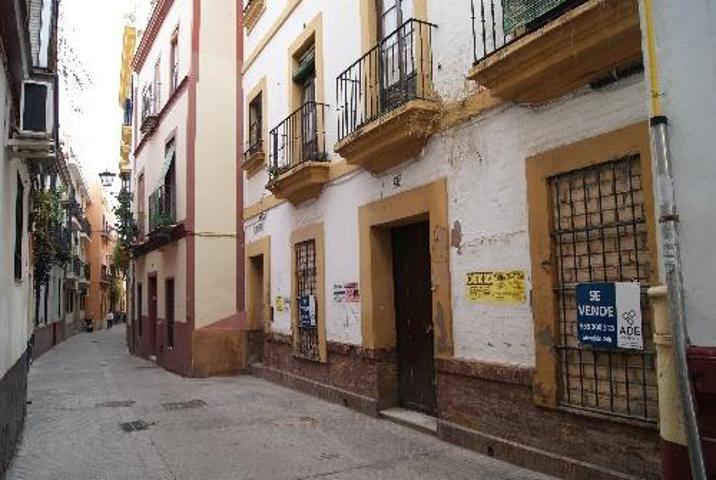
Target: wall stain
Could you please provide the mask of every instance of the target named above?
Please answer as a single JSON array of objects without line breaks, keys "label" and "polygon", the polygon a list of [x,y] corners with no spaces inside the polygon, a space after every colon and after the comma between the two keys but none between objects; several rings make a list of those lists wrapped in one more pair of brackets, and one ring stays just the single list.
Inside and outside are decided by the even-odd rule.
[{"label": "wall stain", "polygon": [[461,247],[462,239],[462,230],[460,221],[456,220],[453,225],[451,232],[450,237],[451,246],[457,249],[458,256],[462,254],[462,245]]},{"label": "wall stain", "polygon": [[444,308],[441,302],[438,302],[437,305],[434,322],[435,326],[437,340],[438,352],[442,354],[451,354],[450,342],[446,325],[446,321]]}]

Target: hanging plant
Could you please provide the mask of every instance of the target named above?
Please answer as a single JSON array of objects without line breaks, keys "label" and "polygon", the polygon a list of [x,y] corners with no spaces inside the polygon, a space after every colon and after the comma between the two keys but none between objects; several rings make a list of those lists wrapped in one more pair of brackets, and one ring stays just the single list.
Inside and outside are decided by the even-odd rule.
[{"label": "hanging plant", "polygon": [[114,210],[117,221],[115,226],[118,236],[119,244],[128,249],[132,244],[137,234],[137,228],[131,208],[132,194],[126,189],[121,189],[117,196],[118,203]]},{"label": "hanging plant", "polygon": [[54,189],[33,189],[31,194],[32,208],[32,227],[34,270],[34,279],[37,286],[48,284],[50,272],[53,266],[63,264],[69,256],[70,252],[65,250],[67,246],[60,239],[62,230],[63,212],[61,202],[61,192]]}]

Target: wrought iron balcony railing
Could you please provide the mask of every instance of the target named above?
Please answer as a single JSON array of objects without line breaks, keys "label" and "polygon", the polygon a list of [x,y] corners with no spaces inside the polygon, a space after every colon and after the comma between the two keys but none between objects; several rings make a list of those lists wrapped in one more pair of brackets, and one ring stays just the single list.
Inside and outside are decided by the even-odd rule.
[{"label": "wrought iron balcony railing", "polygon": [[161,229],[173,226],[176,222],[175,195],[173,190],[170,185],[163,185],[149,196],[149,232],[150,234]]},{"label": "wrought iron balcony railing", "polygon": [[270,146],[270,152],[269,173],[272,180],[294,167],[308,161],[327,161],[325,146],[325,110],[327,105],[316,102],[307,102],[295,111],[269,132]]},{"label": "wrought iron balcony railing", "polygon": [[79,202],[75,198],[70,198],[66,203],[66,208],[69,215],[73,216],[79,220],[83,214],[82,208]]},{"label": "wrought iron balcony railing", "polygon": [[250,142],[247,144],[247,148],[244,152],[244,157],[243,161],[246,162],[252,157],[257,154],[263,152],[263,143],[261,139],[259,139],[254,142]]},{"label": "wrought iron balcony railing", "polygon": [[338,76],[336,80],[338,115],[338,140],[341,140],[361,127],[409,101],[417,99],[427,99],[432,90],[433,57],[432,52],[432,33],[436,25],[411,18],[385,38]]},{"label": "wrought iron balcony railing", "polygon": [[108,266],[102,264],[101,269],[101,281],[106,283],[109,282],[110,278],[110,271]]},{"label": "wrought iron balcony railing", "polygon": [[142,103],[140,127],[141,131],[145,133],[152,130],[156,125],[159,112],[159,84],[149,84],[142,90]]},{"label": "wrought iron balcony railing", "polygon": [[76,278],[81,278],[84,272],[84,264],[78,256],[74,256],[72,260],[72,272]]},{"label": "wrought iron balcony railing", "polygon": [[149,117],[155,115],[156,113],[153,88],[150,84],[143,89],[142,94],[142,103],[141,118],[142,124]]},{"label": "wrought iron balcony railing", "polygon": [[527,2],[523,0],[471,0],[471,10],[474,62],[476,63],[518,39],[528,33],[550,22],[586,0],[535,0]]},{"label": "wrought iron balcony railing", "polygon": [[243,12],[245,13],[253,7],[253,4],[257,3],[257,0],[244,0],[244,5]]},{"label": "wrought iron balcony railing", "polygon": [[261,124],[258,120],[250,123],[249,128],[249,136],[247,144],[247,148],[244,153],[244,161],[246,162],[249,158],[258,153],[263,151],[263,142],[261,136]]},{"label": "wrought iron balcony railing", "polygon": [[80,223],[82,227],[82,230],[86,235],[91,237],[92,231],[92,226],[88,219],[84,216],[83,215],[80,219]]}]

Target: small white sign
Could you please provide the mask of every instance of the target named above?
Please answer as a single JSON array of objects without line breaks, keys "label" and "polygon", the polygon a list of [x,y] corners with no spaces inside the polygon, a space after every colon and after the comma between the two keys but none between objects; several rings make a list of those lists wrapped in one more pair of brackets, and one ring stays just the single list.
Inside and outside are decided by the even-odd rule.
[{"label": "small white sign", "polygon": [[615,282],[616,298],[617,324],[617,344],[619,348],[643,350],[643,340],[642,319],[640,295],[640,284],[631,282]]}]

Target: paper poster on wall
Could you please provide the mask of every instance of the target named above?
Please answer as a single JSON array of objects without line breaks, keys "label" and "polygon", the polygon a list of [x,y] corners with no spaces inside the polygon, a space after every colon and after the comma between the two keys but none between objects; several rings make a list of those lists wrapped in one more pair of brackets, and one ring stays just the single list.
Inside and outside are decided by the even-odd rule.
[{"label": "paper poster on wall", "polygon": [[313,295],[299,296],[299,320],[302,327],[313,327],[317,325],[316,310],[316,297]]},{"label": "paper poster on wall", "polygon": [[358,285],[358,282],[349,282],[341,284],[336,283],[333,287],[333,299],[335,303],[360,303],[360,297]]},{"label": "paper poster on wall", "polygon": [[467,274],[466,279],[466,297],[473,302],[488,302],[518,304],[524,303],[526,298],[525,287],[525,272],[520,270],[512,271],[492,271],[472,272]]},{"label": "paper poster on wall", "polygon": [[284,297],[280,296],[277,296],[275,300],[275,304],[277,312],[282,312],[284,311],[286,306],[285,305]]},{"label": "paper poster on wall", "polygon": [[614,283],[588,283],[578,284],[576,288],[578,334],[580,344],[612,349],[617,348],[643,350],[643,340],[640,284],[636,282],[616,282]]}]

